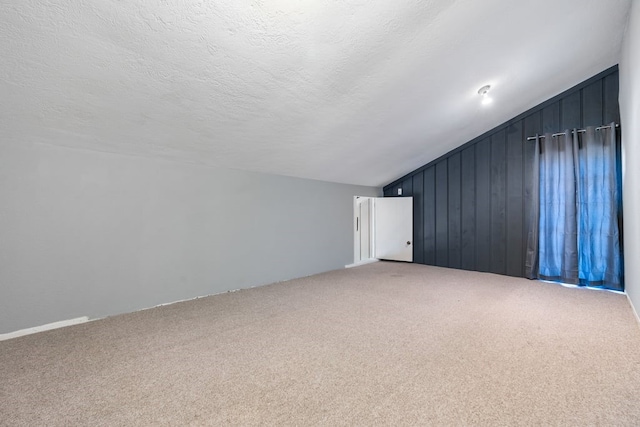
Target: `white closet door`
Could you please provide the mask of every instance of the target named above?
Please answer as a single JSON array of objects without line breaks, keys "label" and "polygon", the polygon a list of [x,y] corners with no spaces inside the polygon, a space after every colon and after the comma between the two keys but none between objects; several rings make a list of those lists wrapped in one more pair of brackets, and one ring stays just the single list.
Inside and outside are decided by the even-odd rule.
[{"label": "white closet door", "polygon": [[413,197],[389,197],[387,198],[378,198],[374,199],[374,224],[375,258],[383,260],[389,260],[413,262]]}]

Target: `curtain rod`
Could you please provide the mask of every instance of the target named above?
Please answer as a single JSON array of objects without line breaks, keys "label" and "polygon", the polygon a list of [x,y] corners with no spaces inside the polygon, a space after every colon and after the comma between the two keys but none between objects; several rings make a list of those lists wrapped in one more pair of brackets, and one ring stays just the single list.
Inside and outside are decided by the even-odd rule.
[{"label": "curtain rod", "polygon": [[[537,136],[528,137],[527,140],[534,140],[537,138],[545,138],[545,135],[535,135]],[[595,128],[595,130],[599,130],[607,128],[611,128],[611,125],[608,125],[604,126],[600,126]],[[559,132],[561,133],[556,133],[552,134],[552,137],[560,136],[561,135],[565,135],[565,132]],[[586,132],[586,129],[577,129],[576,132],[581,133]],[[616,129],[618,126],[619,128],[619,124],[615,124]]]}]

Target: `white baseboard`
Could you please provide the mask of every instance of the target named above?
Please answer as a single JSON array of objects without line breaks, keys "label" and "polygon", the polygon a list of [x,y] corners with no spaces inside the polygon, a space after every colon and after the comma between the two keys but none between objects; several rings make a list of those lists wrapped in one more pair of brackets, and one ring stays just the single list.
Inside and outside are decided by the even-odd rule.
[{"label": "white baseboard", "polygon": [[87,316],[77,318],[55,322],[43,325],[20,330],[10,333],[0,334],[0,341],[2,341],[27,335],[45,331],[64,327],[84,323],[90,320]]},{"label": "white baseboard", "polygon": [[[78,318],[55,322],[48,324],[24,329],[4,334],[0,334],[0,341],[6,340],[32,334],[45,331],[88,322],[89,318],[86,316]],[[160,304],[135,310],[127,313],[131,313],[153,309],[170,305],[182,302],[185,302],[231,292],[236,292],[242,289],[236,289],[207,295],[193,297]],[[93,318],[92,320],[99,320],[99,318]],[[265,285],[257,285],[261,287]]]},{"label": "white baseboard", "polygon": [[[0,334],[0,341],[1,341],[41,332],[79,324],[84,323],[89,321],[89,319],[86,315],[78,318],[55,322],[43,325],[24,329],[4,334]],[[234,289],[216,293],[193,297],[160,304],[132,311],[127,313],[138,312],[166,306],[182,302],[190,301],[231,292],[236,292],[243,289]],[[346,268],[353,267],[378,261],[376,258],[371,260],[367,260],[357,264],[352,264]],[[264,286],[270,284],[270,283],[252,286],[251,288]],[[295,280],[296,278],[281,281],[276,283],[285,282],[289,280]],[[92,321],[99,320],[99,318],[95,318],[90,320]],[[315,273],[304,277],[308,277],[319,273]]]},{"label": "white baseboard", "polygon": [[[0,334],[0,341],[6,340],[32,334],[45,331],[88,322],[89,318],[85,316],[78,318],[55,322],[48,324],[24,329],[13,332],[2,334]],[[209,294],[211,295],[198,296],[194,297],[160,304],[135,310],[131,313],[148,310],[160,307],[171,305],[176,303],[185,302],[218,294]],[[220,293],[233,292],[238,290],[233,290],[231,291],[225,291]],[[91,320],[99,320],[98,318]]]},{"label": "white baseboard", "polygon": [[629,295],[625,293],[626,296],[638,323],[639,327],[640,325],[640,317],[634,305],[629,297]]},{"label": "white baseboard", "polygon": [[349,264],[350,265],[345,265],[345,268],[351,268],[355,267],[372,263],[380,261],[377,259],[370,259],[368,260],[364,260],[357,263]]}]

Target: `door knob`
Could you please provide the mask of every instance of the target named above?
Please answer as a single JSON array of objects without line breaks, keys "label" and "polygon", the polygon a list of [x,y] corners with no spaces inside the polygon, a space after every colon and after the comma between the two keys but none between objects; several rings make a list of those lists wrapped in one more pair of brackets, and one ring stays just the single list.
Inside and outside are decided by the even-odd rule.
[{"label": "door knob", "polygon": [[409,241],[407,241],[407,245],[410,245],[412,243]]}]

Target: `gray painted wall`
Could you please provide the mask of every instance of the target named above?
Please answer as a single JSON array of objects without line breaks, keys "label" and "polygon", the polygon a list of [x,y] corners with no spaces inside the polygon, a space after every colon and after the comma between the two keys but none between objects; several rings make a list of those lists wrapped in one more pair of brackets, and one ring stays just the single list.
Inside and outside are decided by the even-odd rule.
[{"label": "gray painted wall", "polygon": [[376,196],[382,194],[380,189],[205,167],[163,160],[75,150],[39,144],[0,146],[0,334],[62,320],[85,316],[93,318],[131,311],[173,301],[275,282],[340,268],[353,262],[353,195]]},{"label": "gray painted wall", "polygon": [[636,310],[640,315],[640,248],[640,167],[640,102],[640,3],[632,2],[628,25],[623,44],[622,56],[619,69],[620,77],[620,100],[623,156],[623,197],[625,222],[624,227],[625,273],[626,291]]}]

